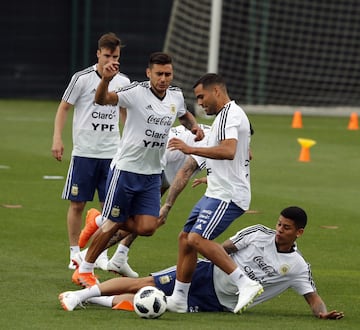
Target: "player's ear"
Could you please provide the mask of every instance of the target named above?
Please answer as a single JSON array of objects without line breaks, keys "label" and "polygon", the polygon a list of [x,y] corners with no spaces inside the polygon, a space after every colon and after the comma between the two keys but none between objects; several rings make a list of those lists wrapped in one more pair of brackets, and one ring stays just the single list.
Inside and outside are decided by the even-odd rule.
[{"label": "player's ear", "polygon": [[212,90],[217,97],[219,97],[221,94],[221,90],[219,86],[218,85],[214,85],[212,89]]},{"label": "player's ear", "polygon": [[302,236],[304,232],[304,228],[301,228],[297,230],[296,238],[297,237],[298,238]]},{"label": "player's ear", "polygon": [[98,49],[96,54],[98,59],[100,56],[101,51]]},{"label": "player's ear", "polygon": [[150,78],[150,70],[148,67],[146,70],[146,74],[147,78]]}]

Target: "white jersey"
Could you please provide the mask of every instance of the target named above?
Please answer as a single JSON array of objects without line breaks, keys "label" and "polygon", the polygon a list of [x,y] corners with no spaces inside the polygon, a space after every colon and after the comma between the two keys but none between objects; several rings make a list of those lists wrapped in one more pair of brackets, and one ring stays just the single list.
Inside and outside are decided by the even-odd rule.
[{"label": "white jersey", "polygon": [[[286,253],[282,253],[278,252],[275,244],[275,231],[262,225],[254,225],[246,228],[240,231],[230,238],[239,251],[230,255],[234,261],[251,279],[256,280],[261,283],[265,292],[255,299],[252,305],[253,306],[277,296],[289,288],[291,288],[301,295],[317,291],[312,278],[310,267],[303,258],[294,245],[293,251]],[[238,298],[236,293],[239,289],[232,282],[227,274],[222,271],[218,267],[214,266],[214,285],[217,296],[221,304],[232,310],[236,306]]]},{"label": "white jersey", "polygon": [[233,100],[225,105],[223,109],[218,113],[213,123],[208,140],[208,146],[210,147],[219,145],[221,140],[230,139],[237,139],[237,147],[234,160],[223,160],[207,158],[206,162],[207,174],[207,188],[205,195],[209,197],[222,200],[226,202],[233,202],[245,211],[249,208],[251,198],[250,181],[250,163],[249,159],[250,143],[250,123],[244,111]]},{"label": "white jersey", "polygon": [[[178,150],[174,150],[166,149],[164,156],[162,160],[162,164],[164,171],[165,178],[168,184],[171,184],[175,178],[176,174],[183,165],[189,155],[185,154]],[[207,137],[210,130],[210,126],[201,124],[198,125],[203,129],[205,135],[203,139],[199,141],[195,141],[195,135],[191,131],[187,129],[182,125],[172,127],[169,133],[169,140],[174,137],[178,138],[185,142],[187,145],[201,147],[206,146],[207,142]],[[194,155],[191,155],[197,163],[200,171],[205,167],[205,158]]]},{"label": "white jersey", "polygon": [[[113,158],[116,153],[120,141],[119,122],[119,106],[103,106],[99,105],[94,102],[95,93],[101,79],[96,70],[96,65],[88,68],[74,74],[62,98],[63,101],[74,105],[73,126],[72,132],[73,138],[73,148],[72,155],[92,158],[109,159]],[[118,74],[112,80],[109,85],[109,90],[111,91],[130,84],[130,80],[123,74]]]},{"label": "white jersey", "polygon": [[165,152],[168,139],[168,135],[171,128],[177,117],[182,117],[187,112],[183,95],[180,89],[175,87],[169,87],[164,98],[160,99],[150,90],[150,81],[140,83],[135,82],[128,86],[117,91],[119,101],[118,106],[127,108],[127,114],[119,149],[113,163],[118,169],[141,174],[160,174],[162,170],[161,160]]}]

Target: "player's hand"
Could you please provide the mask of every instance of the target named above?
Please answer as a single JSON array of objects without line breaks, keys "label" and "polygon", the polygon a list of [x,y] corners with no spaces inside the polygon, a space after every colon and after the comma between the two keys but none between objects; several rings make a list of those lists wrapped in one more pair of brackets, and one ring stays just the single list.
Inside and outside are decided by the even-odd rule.
[{"label": "player's hand", "polygon": [[64,147],[62,142],[60,141],[55,141],[52,146],[52,150],[51,148],[52,154],[53,156],[56,160],[61,161],[63,156],[64,151]]},{"label": "player's hand", "polygon": [[167,203],[166,203],[161,207],[159,216],[158,221],[158,226],[165,224],[168,214],[171,208],[171,205]]},{"label": "player's hand", "polygon": [[335,310],[325,313],[319,313],[319,318],[324,319],[329,319],[338,320],[344,317],[344,313],[343,312],[339,312]]},{"label": "player's hand", "polygon": [[192,186],[193,188],[201,184],[207,184],[207,177],[201,177],[203,178],[198,178],[194,179],[193,184],[192,182]]},{"label": "player's hand", "polygon": [[103,66],[102,77],[104,80],[109,81],[119,72],[119,62],[115,61],[110,61],[112,62],[107,63]]},{"label": "player's hand", "polygon": [[205,135],[203,129],[197,125],[196,127],[191,129],[191,131],[195,136],[196,134],[194,141],[201,141],[204,137]]},{"label": "player's hand", "polygon": [[191,154],[192,150],[192,148],[185,143],[180,139],[176,138],[172,138],[171,140],[170,138],[168,145],[168,149],[173,150],[179,150],[183,152],[185,154]]}]

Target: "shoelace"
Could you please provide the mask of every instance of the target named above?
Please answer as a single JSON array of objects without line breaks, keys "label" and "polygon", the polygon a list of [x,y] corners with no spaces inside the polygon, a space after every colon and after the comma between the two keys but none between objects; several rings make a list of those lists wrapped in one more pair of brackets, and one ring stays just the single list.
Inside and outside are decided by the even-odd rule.
[{"label": "shoelace", "polygon": [[79,301],[78,306],[82,308],[82,309],[86,309],[86,306],[82,303],[84,302]]}]

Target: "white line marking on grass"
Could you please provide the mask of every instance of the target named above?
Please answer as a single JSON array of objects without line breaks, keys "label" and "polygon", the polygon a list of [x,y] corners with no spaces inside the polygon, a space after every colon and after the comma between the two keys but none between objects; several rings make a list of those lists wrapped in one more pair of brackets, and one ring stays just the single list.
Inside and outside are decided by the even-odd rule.
[{"label": "white line marking on grass", "polygon": [[10,205],[12,204],[2,204],[2,207],[7,208],[22,208],[22,205],[16,204]]},{"label": "white line marking on grass", "polygon": [[49,175],[45,175],[44,174],[43,179],[48,180],[60,180],[65,178],[62,176]]},{"label": "white line marking on grass", "polygon": [[320,226],[320,228],[327,229],[338,229],[338,226],[322,225],[324,226]]}]

